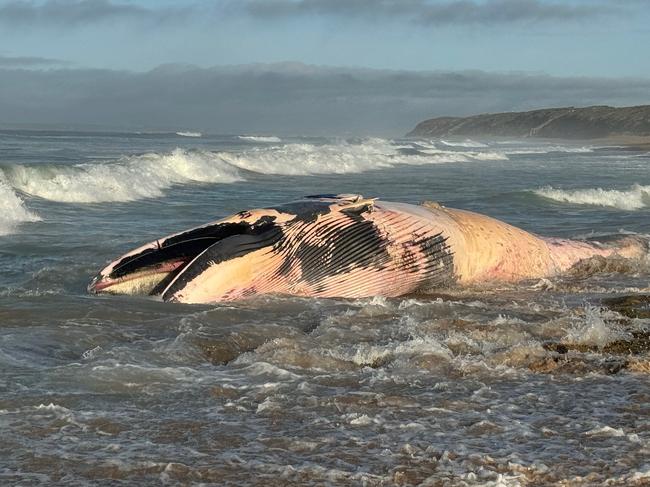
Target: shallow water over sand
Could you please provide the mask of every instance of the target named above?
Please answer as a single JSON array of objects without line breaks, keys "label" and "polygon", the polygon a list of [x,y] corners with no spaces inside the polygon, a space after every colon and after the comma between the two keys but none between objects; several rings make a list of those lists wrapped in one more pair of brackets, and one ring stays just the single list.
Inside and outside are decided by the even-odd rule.
[{"label": "shallow water over sand", "polygon": [[650,347],[647,302],[616,304],[610,297],[650,292],[650,268],[646,262],[594,261],[565,276],[510,285],[444,290],[432,296],[408,296],[400,299],[322,300],[270,296],[244,302],[204,306],[171,304],[140,297],[88,296],[84,286],[105,261],[144,241],[243,209],[286,201],[304,194],[351,191],[398,201],[437,200],[449,206],[477,210],[541,234],[595,239],[618,233],[650,234],[647,156],[623,151],[513,141],[452,143],[367,140],[197,138],[144,134],[104,135],[3,133],[0,137],[0,159],[6,211],[0,243],[0,431],[0,483],[11,485],[223,485],[546,485],[643,485],[650,481]]}]

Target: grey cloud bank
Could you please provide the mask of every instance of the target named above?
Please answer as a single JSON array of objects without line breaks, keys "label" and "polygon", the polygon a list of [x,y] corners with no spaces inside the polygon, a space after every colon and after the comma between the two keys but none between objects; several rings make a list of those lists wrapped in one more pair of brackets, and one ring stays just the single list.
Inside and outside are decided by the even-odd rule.
[{"label": "grey cloud bank", "polygon": [[218,133],[331,134],[400,135],[412,129],[418,121],[436,116],[519,110],[556,106],[606,104],[618,106],[649,103],[650,79],[571,78],[522,73],[450,72],[419,72],[321,67],[292,63],[249,65],[205,69],[192,66],[168,65],[143,73],[110,70],[60,69],[41,70],[0,68],[0,124],[6,127],[21,124],[44,124],[81,128],[87,126],[132,130],[170,130],[190,128]]},{"label": "grey cloud bank", "polygon": [[61,60],[41,57],[19,56],[14,57],[10,56],[4,56],[0,55],[0,67],[22,67],[20,68],[30,67],[62,66],[70,64],[69,62]]},{"label": "grey cloud bank", "polygon": [[134,4],[115,2],[108,0],[75,0],[69,1],[49,0],[43,3],[39,3],[32,1],[13,1],[0,6],[0,24],[10,27],[37,26],[84,26],[92,23],[116,20],[153,21],[161,21],[177,19],[179,15],[189,13],[192,9],[184,8],[172,8],[168,7],[148,8]]},{"label": "grey cloud bank", "polygon": [[218,0],[208,3],[195,2],[182,7],[157,6],[153,7],[111,0],[73,0],[69,1],[51,0],[40,2],[25,0],[16,0],[0,5],[0,24],[10,27],[32,25],[69,26],[76,25],[80,26],[110,20],[155,21],[178,21],[179,15],[212,16],[215,21],[234,15],[241,15],[264,19],[285,18],[308,15],[341,17],[372,20],[379,18],[397,20],[401,19],[424,25],[469,24],[481,24],[488,25],[519,22],[560,22],[585,19],[606,14],[619,14],[627,10],[628,5],[613,4],[611,0],[594,1],[588,4],[573,4],[566,2],[547,2],[540,0],[489,0],[481,2],[474,0],[452,0],[442,1],[420,0]]},{"label": "grey cloud bank", "polygon": [[613,12],[608,6],[595,2],[589,5],[573,5],[566,3],[550,3],[537,0],[494,0],[486,2],[463,0],[436,2],[420,0],[244,0],[238,3],[252,15],[265,18],[274,17],[284,17],[300,15],[333,15],[349,17],[375,18],[379,17],[406,18],[417,23],[434,25],[455,24],[488,24],[527,21],[539,22],[544,21],[564,21],[587,18]]}]

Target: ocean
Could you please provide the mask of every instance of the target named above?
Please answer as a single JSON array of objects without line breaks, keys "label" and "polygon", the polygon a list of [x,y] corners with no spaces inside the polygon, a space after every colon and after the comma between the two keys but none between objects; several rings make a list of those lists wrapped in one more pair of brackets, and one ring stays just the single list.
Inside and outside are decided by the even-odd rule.
[{"label": "ocean", "polygon": [[0,138],[0,485],[480,485],[647,485],[650,481],[650,363],[647,318],[626,316],[603,305],[609,297],[650,292],[650,265],[646,262],[596,261],[561,276],[518,283],[444,289],[432,295],[346,300],[265,296],[237,303],[198,305],[164,303],[148,297],[89,295],[85,286],[108,261],[142,243],[246,209],[269,206],[311,194],[350,193],[413,204],[425,200],[484,213],[541,235],[599,240],[623,234],[650,235],[650,154],[621,148],[538,140],[414,140],[371,138],[284,137],[268,135],[220,136],[196,133],[97,133],[3,130]]}]

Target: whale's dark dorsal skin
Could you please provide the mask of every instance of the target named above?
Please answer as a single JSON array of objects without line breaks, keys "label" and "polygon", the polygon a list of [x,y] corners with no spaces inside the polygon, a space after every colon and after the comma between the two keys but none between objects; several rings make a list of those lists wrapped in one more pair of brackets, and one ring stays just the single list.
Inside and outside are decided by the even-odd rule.
[{"label": "whale's dark dorsal skin", "polygon": [[161,296],[164,301],[201,303],[236,300],[266,293],[275,293],[304,296],[357,298],[377,295],[391,297],[432,290],[454,283],[460,284],[484,281],[513,281],[528,278],[549,276],[565,270],[581,259],[597,255],[607,256],[616,253],[633,255],[641,251],[636,246],[606,247],[571,240],[542,238],[489,217],[470,212],[445,208],[437,204],[414,205],[365,199],[360,195],[317,195],[269,208],[248,210],[202,226],[155,240],[118,258],[101,271],[89,286],[89,291],[119,294],[148,294]]}]

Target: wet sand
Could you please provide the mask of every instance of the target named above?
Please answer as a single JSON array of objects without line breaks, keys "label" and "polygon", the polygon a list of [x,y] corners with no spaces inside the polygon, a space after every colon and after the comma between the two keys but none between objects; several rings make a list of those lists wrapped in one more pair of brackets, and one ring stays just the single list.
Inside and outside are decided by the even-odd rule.
[{"label": "wet sand", "polygon": [[588,143],[595,145],[616,146],[614,147],[624,148],[631,151],[639,151],[641,152],[650,151],[650,135],[644,136],[621,135],[619,136],[613,136],[605,138],[589,140]]}]

